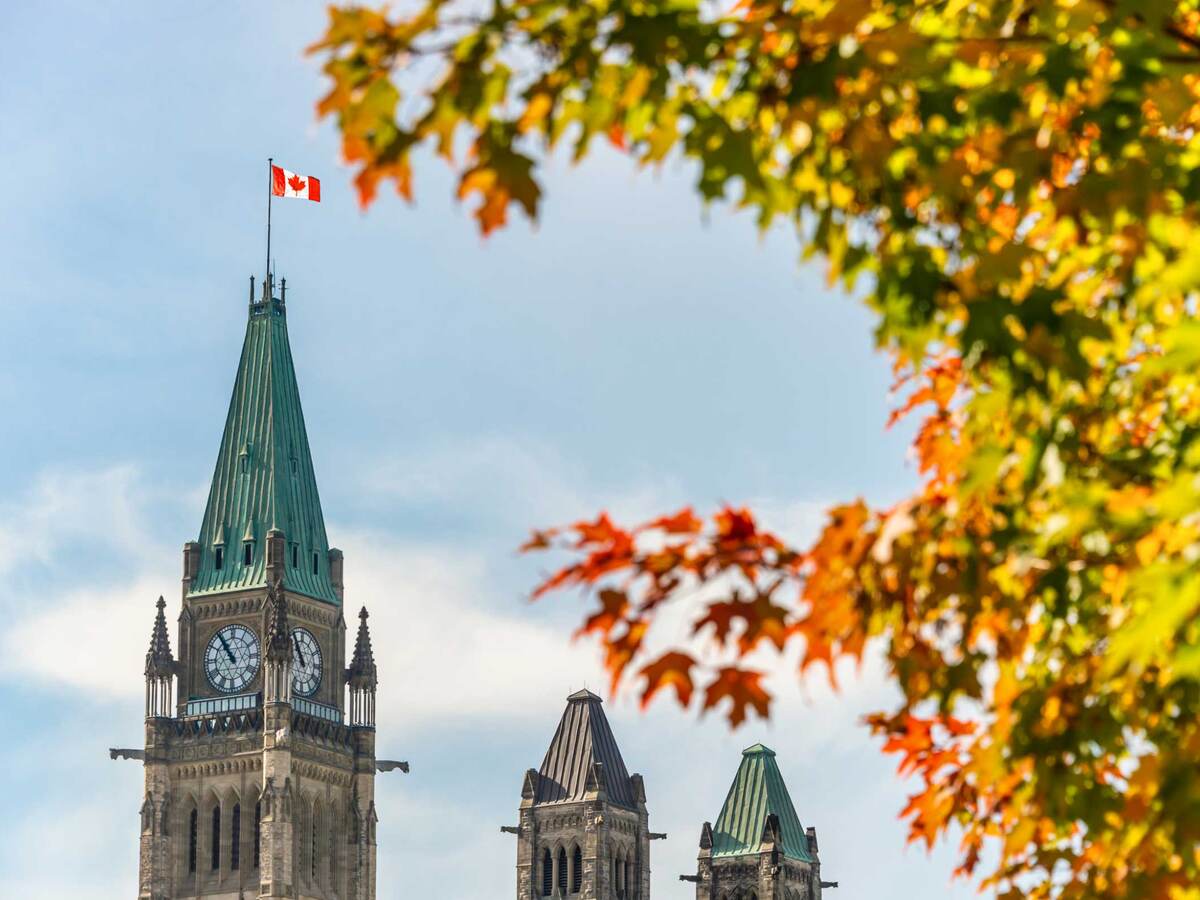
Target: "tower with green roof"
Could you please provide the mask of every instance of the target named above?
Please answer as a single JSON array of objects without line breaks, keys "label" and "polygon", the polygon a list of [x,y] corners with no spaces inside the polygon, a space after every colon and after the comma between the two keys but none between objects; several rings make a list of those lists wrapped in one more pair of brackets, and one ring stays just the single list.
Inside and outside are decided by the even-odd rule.
[{"label": "tower with green roof", "polygon": [[256,298],[252,279],[246,331],[198,539],[185,544],[176,658],[172,653],[160,598],[146,664],[145,751],[127,751],[145,761],[145,795],[142,807],[139,900],[213,897],[372,900],[376,897],[375,720],[377,671],[363,608],[352,660],[347,664],[342,553],[329,546],[287,330],[286,281],[277,294],[271,278]]},{"label": "tower with green roof", "polygon": [[815,828],[803,828],[776,760],[775,752],[760,743],[744,749],[742,759],[715,824],[705,822],[701,833],[697,875],[680,877],[696,884],[696,900],[818,900],[824,887],[836,887],[834,883],[822,883]]}]

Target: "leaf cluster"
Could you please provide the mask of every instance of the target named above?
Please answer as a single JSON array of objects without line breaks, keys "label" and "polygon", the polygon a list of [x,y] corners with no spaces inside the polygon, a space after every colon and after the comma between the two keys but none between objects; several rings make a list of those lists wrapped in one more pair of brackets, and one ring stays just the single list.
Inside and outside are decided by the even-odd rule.
[{"label": "leaf cluster", "polygon": [[[601,137],[644,166],[678,155],[694,164],[700,196],[752,210],[760,227],[790,221],[805,252],[824,259],[832,282],[863,286],[905,399],[896,415],[921,418],[914,449],[923,486],[893,509],[839,506],[812,548],[790,549],[742,510],[723,509],[707,522],[686,511],[627,530],[602,517],[535,536],[532,547],[562,547],[574,558],[538,589],[594,588],[601,606],[583,626],[601,641],[613,679],[641,679],[646,702],[666,687],[686,706],[698,687],[703,709],[725,703],[732,723],[769,711],[770,697],[746,654],[799,646],[802,668],[862,656],[870,640],[880,642],[903,699],[869,723],[920,787],[905,812],[913,838],[931,843],[952,828],[961,835],[961,871],[1004,896],[1196,898],[1200,874],[1200,363],[1200,13],[1194,0],[748,0],[717,14],[686,0],[499,0],[478,13],[433,0],[409,16],[337,7],[319,45],[332,86],[319,112],[336,116],[364,204],[385,180],[412,196],[411,149],[428,141],[460,172],[460,196],[479,196],[476,218],[485,234],[503,224],[513,203],[535,217],[542,197],[535,177],[541,153],[566,142],[578,159]],[[695,607],[693,643],[650,657],[646,638],[667,603]],[[434,64],[402,109],[402,78],[419,59]],[[706,666],[696,649],[712,640],[734,660]],[[996,861],[979,870],[989,842]]]}]

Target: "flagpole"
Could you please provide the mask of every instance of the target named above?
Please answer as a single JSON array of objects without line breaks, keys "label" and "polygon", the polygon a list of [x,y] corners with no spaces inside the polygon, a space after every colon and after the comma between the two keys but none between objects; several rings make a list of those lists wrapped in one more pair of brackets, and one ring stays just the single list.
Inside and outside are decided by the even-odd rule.
[{"label": "flagpole", "polygon": [[266,282],[268,291],[273,293],[273,289],[270,285],[270,262],[271,232],[271,210],[273,191],[273,158],[268,158],[268,202],[267,235],[266,272]]}]

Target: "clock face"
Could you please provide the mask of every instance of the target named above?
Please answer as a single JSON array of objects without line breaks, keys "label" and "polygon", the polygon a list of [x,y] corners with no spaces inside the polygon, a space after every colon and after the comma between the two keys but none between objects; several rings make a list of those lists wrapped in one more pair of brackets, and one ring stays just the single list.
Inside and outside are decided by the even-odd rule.
[{"label": "clock face", "polygon": [[261,657],[259,641],[253,631],[244,625],[235,624],[222,627],[209,641],[204,654],[204,668],[207,679],[213,688],[224,693],[238,692],[246,688],[257,674]]},{"label": "clock face", "polygon": [[293,654],[292,667],[292,685],[294,693],[307,697],[315,693],[320,685],[322,674],[322,657],[320,647],[314,635],[304,628],[294,628],[291,634]]}]

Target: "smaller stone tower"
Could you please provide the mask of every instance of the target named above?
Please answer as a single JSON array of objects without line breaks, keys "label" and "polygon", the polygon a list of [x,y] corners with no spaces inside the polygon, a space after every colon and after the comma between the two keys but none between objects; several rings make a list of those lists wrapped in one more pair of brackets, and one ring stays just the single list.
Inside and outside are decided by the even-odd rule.
[{"label": "smaller stone tower", "polygon": [[171,651],[165,616],[165,601],[160,595],[145,665],[146,690],[144,771],[145,791],[141,814],[139,885],[139,900],[167,900],[172,896],[171,885],[168,875],[171,863],[171,845],[169,839],[171,812],[171,787],[167,750],[174,711],[172,694],[176,664]]},{"label": "smaller stone tower", "polygon": [[701,833],[697,875],[682,878],[696,883],[696,900],[821,900],[822,887],[836,884],[822,884],[815,828],[803,829],[771,749],[757,743],[743,751],[743,758],[715,825],[705,822]]},{"label": "smaller stone tower", "polygon": [[350,699],[350,723],[352,727],[355,755],[351,800],[351,811],[353,818],[352,837],[357,879],[351,886],[353,900],[374,900],[377,863],[376,831],[378,820],[375,804],[376,745],[375,740],[375,705],[378,676],[367,623],[368,613],[365,605],[359,612],[360,621],[352,661],[345,673]]},{"label": "smaller stone tower", "polygon": [[601,698],[584,689],[567,697],[567,706],[540,768],[527,770],[523,783],[519,826],[504,829],[518,834],[517,899],[564,898],[583,900],[649,900],[649,828],[643,781],[639,774],[629,775],[603,710]]}]

